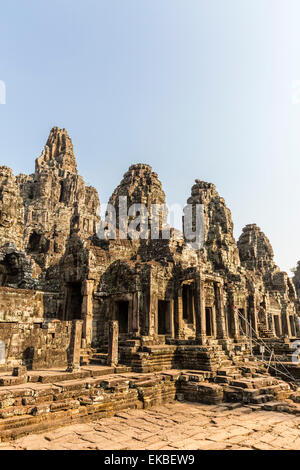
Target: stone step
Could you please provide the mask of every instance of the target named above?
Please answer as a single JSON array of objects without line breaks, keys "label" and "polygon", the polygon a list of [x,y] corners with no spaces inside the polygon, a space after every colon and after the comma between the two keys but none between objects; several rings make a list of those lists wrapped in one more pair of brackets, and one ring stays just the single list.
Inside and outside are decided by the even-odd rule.
[{"label": "stone step", "polygon": [[263,394],[252,398],[251,403],[256,404],[260,404],[272,401],[274,400],[274,395],[270,394]]},{"label": "stone step", "polygon": [[27,382],[27,375],[21,376],[12,376],[6,375],[0,377],[0,387],[4,387],[9,386],[24,384]]}]

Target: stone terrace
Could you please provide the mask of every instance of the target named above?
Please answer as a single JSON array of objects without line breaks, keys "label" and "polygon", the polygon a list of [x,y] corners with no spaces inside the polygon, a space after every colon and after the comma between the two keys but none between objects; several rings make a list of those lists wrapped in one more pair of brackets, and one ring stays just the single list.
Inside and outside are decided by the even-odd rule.
[{"label": "stone terrace", "polygon": [[82,424],[73,424],[54,431],[46,431],[41,434],[26,436],[10,443],[0,443],[0,450],[74,450],[137,450],[141,449],[152,450],[290,450],[300,450],[300,417],[285,413],[271,412],[258,409],[254,406],[240,406],[236,404],[226,404],[214,406],[184,402],[184,403],[175,402],[145,410],[131,410],[119,413],[114,417],[106,418]]}]

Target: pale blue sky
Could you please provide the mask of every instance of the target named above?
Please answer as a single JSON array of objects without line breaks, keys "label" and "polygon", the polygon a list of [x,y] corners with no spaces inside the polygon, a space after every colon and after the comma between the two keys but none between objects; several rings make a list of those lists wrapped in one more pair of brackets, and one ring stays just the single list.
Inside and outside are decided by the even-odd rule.
[{"label": "pale blue sky", "polygon": [[289,270],[300,258],[300,223],[299,212],[300,190],[300,103],[293,104],[293,81],[300,80],[300,2],[289,0],[50,0],[13,0],[1,4],[0,52],[0,80],[5,81],[7,89],[7,105],[0,105],[0,163],[11,167],[16,174],[20,172],[31,173],[52,125],[65,126],[73,140],[80,174],[98,189],[102,202],[106,201],[130,164],[137,162],[148,162],[159,175],[169,203],[185,203],[195,178],[213,182],[232,211],[236,238],[246,223],[257,223],[269,238],[274,248],[276,261],[282,269]]}]

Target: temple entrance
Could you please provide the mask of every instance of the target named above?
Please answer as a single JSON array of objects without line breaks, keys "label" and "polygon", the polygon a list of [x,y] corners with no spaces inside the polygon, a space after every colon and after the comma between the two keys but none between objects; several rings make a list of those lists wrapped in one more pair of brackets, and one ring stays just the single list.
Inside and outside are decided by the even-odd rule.
[{"label": "temple entrance", "polygon": [[162,300],[158,300],[158,333],[159,335],[163,335],[170,334],[171,332],[170,306],[170,302],[168,301]]},{"label": "temple entrance", "polygon": [[206,336],[213,336],[213,312],[211,307],[207,307],[205,308],[206,316]]},{"label": "temple entrance", "polygon": [[294,337],[296,336],[296,332],[294,318],[293,316],[289,316],[290,326],[291,336]]},{"label": "temple entrance", "polygon": [[226,321],[227,333],[229,338],[233,338],[234,336],[234,324],[233,315],[229,309],[227,309],[226,312],[226,317],[225,315]]},{"label": "temple entrance", "polygon": [[274,315],[273,317],[274,321],[275,333],[277,337],[281,337],[281,330],[280,319],[279,315]]},{"label": "temple entrance", "polygon": [[82,318],[82,311],[81,313],[82,305],[82,301],[83,299],[81,291],[81,282],[75,282],[73,283],[68,283],[66,287],[67,292],[66,293],[65,316],[66,321],[74,320],[78,320]]},{"label": "temple entrance", "polygon": [[193,305],[193,289],[192,285],[186,284],[185,283],[182,287],[182,295],[183,315],[183,319],[186,323],[190,324],[194,324]]},{"label": "temple entrance", "polygon": [[116,320],[118,321],[119,325],[119,332],[120,334],[124,334],[128,333],[128,317],[129,305],[129,301],[120,301],[116,302]]}]

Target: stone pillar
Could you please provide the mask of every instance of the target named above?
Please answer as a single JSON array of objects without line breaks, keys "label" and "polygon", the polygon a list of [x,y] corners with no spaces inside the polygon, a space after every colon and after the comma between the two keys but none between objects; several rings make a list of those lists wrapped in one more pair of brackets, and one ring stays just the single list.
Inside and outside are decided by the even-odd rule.
[{"label": "stone pillar", "polygon": [[108,324],[108,353],[107,364],[110,366],[116,366],[118,363],[118,346],[119,326],[118,321],[109,321]]},{"label": "stone pillar", "polygon": [[296,335],[298,339],[300,336],[300,316],[299,318],[296,314],[295,317],[295,321]]},{"label": "stone pillar", "polygon": [[171,338],[174,338],[175,334],[174,329],[174,301],[173,299],[169,301],[169,310],[170,328],[170,334]]},{"label": "stone pillar", "polygon": [[180,287],[178,291],[177,304],[177,312],[178,332],[178,338],[183,338],[183,304],[182,291],[182,287]]},{"label": "stone pillar", "polygon": [[158,303],[157,296],[150,292],[149,311],[149,330],[148,335],[151,336],[155,335],[157,332],[157,322],[158,324],[157,317],[157,305]]},{"label": "stone pillar", "polygon": [[152,336],[156,334],[157,332],[157,316],[158,300],[156,295],[154,294],[155,290],[155,286],[153,282],[152,270],[152,266],[150,266],[149,278],[148,297],[148,306],[146,314],[148,318],[148,333],[147,331],[148,336]]},{"label": "stone pillar", "polygon": [[252,331],[251,333],[253,337],[255,331],[256,336],[259,337],[258,320],[257,309],[256,298],[256,294],[254,289],[254,292],[250,299],[250,305],[251,317],[252,321],[251,322],[254,332]]},{"label": "stone pillar", "polygon": [[205,287],[204,280],[199,277],[196,282],[195,299],[196,323],[196,338],[202,345],[206,344],[207,339],[206,336],[206,323],[205,300]]},{"label": "stone pillar", "polygon": [[140,332],[140,323],[139,319],[140,315],[140,303],[141,293],[138,291],[133,294],[133,301],[132,320],[132,329],[133,333],[138,335]]},{"label": "stone pillar", "polygon": [[173,302],[174,306],[174,314],[173,312],[174,318],[174,335],[176,339],[181,339],[182,331],[182,325],[180,319],[180,311],[182,311],[182,299],[177,295],[175,293],[175,297]]},{"label": "stone pillar", "polygon": [[248,311],[248,307],[247,298],[245,298],[244,305],[243,310],[244,308],[245,325],[244,330],[245,328],[245,336],[248,337],[249,335],[249,323],[248,323],[250,319],[249,320]]},{"label": "stone pillar", "polygon": [[270,324],[269,317],[270,304],[269,297],[268,293],[264,296],[265,314],[265,322],[267,329],[271,330],[272,332],[272,324]]},{"label": "stone pillar", "polygon": [[238,312],[236,304],[236,298],[234,290],[231,290],[230,293],[230,313],[232,317],[233,335],[233,336],[235,340],[239,340],[240,337],[239,326]]},{"label": "stone pillar", "polygon": [[217,338],[220,339],[227,339],[228,337],[226,329],[226,324],[224,308],[224,299],[223,286],[219,283],[214,283],[215,297],[216,301],[217,315]]},{"label": "stone pillar", "polygon": [[92,342],[92,330],[93,308],[93,298],[94,280],[86,280],[83,284],[82,289],[82,293],[83,297],[82,306],[83,330],[83,339],[85,343],[84,346],[86,347],[90,347]]},{"label": "stone pillar", "polygon": [[284,302],[284,305],[282,305],[281,317],[282,319],[282,331],[284,336],[288,336],[290,339],[291,335],[291,330],[290,326],[289,315],[287,310],[287,306]]},{"label": "stone pillar", "polygon": [[68,355],[68,366],[67,371],[72,372],[80,369],[81,342],[82,338],[82,332],[83,320],[73,320],[72,325],[70,343],[67,355]]}]

